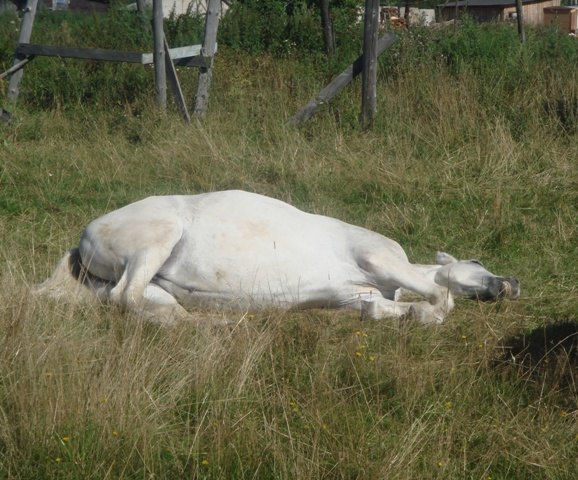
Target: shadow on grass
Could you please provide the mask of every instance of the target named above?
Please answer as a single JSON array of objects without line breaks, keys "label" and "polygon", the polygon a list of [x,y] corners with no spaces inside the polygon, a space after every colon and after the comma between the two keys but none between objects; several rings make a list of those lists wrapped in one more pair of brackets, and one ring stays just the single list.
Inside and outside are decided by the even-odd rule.
[{"label": "shadow on grass", "polygon": [[519,377],[528,388],[541,396],[545,394],[559,394],[564,403],[578,407],[578,320],[570,319],[547,324],[521,334],[506,338],[500,343],[498,353],[494,360],[494,366],[507,376]]}]

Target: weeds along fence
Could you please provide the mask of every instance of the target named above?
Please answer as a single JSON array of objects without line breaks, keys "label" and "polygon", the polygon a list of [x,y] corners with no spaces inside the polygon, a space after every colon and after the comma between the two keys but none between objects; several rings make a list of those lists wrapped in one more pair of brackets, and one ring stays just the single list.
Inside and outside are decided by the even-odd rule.
[{"label": "weeds along fence", "polygon": [[[467,19],[455,28],[436,30],[415,27],[410,32],[398,32],[399,41],[379,58],[378,88],[391,89],[402,83],[401,90],[416,92],[417,108],[426,107],[437,73],[447,75],[460,84],[469,83],[470,93],[489,112],[503,116],[518,133],[523,132],[531,118],[555,119],[558,127],[570,132],[576,129],[577,98],[574,66],[578,62],[577,41],[552,29],[529,29],[527,43],[522,47],[512,25],[479,25]],[[219,109],[232,101],[230,94],[251,83],[251,68],[259,68],[259,63],[251,63],[250,58],[277,58],[291,77],[290,82],[275,86],[277,95],[286,95],[293,114],[325,84],[354,60],[361,51],[361,27],[355,29],[338,17],[336,21],[336,55],[328,58],[323,52],[320,29],[310,12],[299,17],[280,17],[268,23],[262,17],[251,29],[242,27],[254,17],[245,6],[236,12],[231,8],[220,24],[218,36],[220,57],[218,68],[243,81],[231,88],[227,78],[214,78],[215,93],[213,107]],[[79,108],[115,109],[122,105],[128,111],[140,113],[151,96],[152,70],[128,65],[61,59],[38,58],[27,72],[21,87],[23,107],[36,109]],[[38,44],[89,46],[145,52],[152,43],[151,30],[144,28],[137,15],[111,9],[106,15],[80,15],[73,12],[58,12],[58,16],[39,10],[32,41]],[[200,44],[204,34],[204,18],[196,15],[166,19],[164,29],[169,45]],[[19,29],[18,21],[12,14],[0,15],[0,27],[13,34],[0,37],[0,66],[4,70],[11,66]],[[188,77],[180,79],[185,98],[194,98],[198,80]],[[334,106],[343,120],[358,114],[349,111],[348,101],[346,97]],[[281,32],[290,33],[292,40],[287,44],[280,42]],[[300,17],[301,37],[297,37],[295,19]],[[267,36],[267,27],[276,31]]]}]

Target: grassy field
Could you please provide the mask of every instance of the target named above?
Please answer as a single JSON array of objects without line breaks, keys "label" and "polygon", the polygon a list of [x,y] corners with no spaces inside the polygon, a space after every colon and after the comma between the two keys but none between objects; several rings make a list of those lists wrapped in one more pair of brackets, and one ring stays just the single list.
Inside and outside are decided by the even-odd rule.
[{"label": "grassy field", "polygon": [[[398,65],[382,64],[375,127],[363,132],[357,126],[359,87],[357,83],[310,122],[300,128],[287,127],[287,119],[328,81],[307,62],[263,56],[247,58],[222,49],[217,64],[208,119],[188,126],[173,115],[161,115],[145,101],[107,106],[60,105],[50,109],[27,108],[24,98],[34,87],[23,85],[23,102],[13,123],[0,126],[0,479],[206,478],[211,479],[578,479],[578,370],[571,353],[541,363],[533,373],[511,365],[495,366],[504,342],[512,336],[564,320],[577,320],[578,304],[578,75],[574,64],[561,62],[530,69],[522,51],[510,71],[477,69],[452,63],[413,62],[408,56],[394,57],[418,48],[416,36],[391,55]],[[361,321],[354,313],[332,311],[219,313],[239,322],[235,329],[195,328],[187,324],[168,329],[150,326],[109,306],[69,305],[29,297],[28,287],[45,279],[65,250],[76,244],[83,226],[96,216],[149,194],[190,193],[239,187],[280,198],[308,211],[330,215],[383,233],[401,242],[412,260],[429,263],[439,248],[461,258],[479,258],[495,274],[515,274],[522,282],[522,297],[517,301],[490,304],[461,300],[443,325],[431,328],[403,322]],[[194,89],[194,76],[184,82],[189,99]]]}]

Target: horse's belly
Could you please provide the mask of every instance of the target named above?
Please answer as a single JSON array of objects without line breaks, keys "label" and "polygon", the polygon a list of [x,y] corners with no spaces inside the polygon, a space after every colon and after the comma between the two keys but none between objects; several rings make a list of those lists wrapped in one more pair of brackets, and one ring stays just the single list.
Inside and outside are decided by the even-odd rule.
[{"label": "horse's belly", "polygon": [[258,307],[275,307],[288,308],[305,304],[309,305],[330,306],[349,287],[353,290],[356,285],[363,282],[362,274],[351,259],[338,258],[331,252],[316,252],[278,243],[256,241],[251,248],[240,248],[234,251],[217,242],[195,243],[194,248],[181,250],[178,258],[169,260],[169,268],[162,268],[158,275],[175,286],[172,292],[182,303],[237,303]]}]

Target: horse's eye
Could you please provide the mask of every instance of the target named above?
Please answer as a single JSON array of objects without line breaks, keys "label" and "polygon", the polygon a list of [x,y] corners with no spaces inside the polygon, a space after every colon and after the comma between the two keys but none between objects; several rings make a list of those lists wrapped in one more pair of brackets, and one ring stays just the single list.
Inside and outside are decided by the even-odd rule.
[{"label": "horse's eye", "polygon": [[476,259],[472,259],[468,261],[471,263],[473,263],[483,267],[484,266],[481,261],[480,261]]}]

